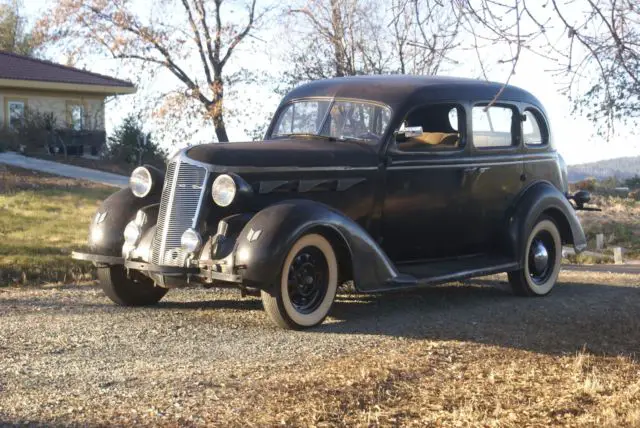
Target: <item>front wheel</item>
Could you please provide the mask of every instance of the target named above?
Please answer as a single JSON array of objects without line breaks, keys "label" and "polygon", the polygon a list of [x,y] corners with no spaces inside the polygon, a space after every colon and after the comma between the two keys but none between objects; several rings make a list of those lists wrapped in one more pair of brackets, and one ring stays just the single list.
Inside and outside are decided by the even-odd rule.
[{"label": "front wheel", "polygon": [[300,329],[309,328],[322,323],[332,306],[336,294],[338,283],[338,265],[335,252],[329,241],[319,234],[308,234],[301,237],[292,247],[288,253],[282,268],[278,285],[271,292],[263,291],[261,293],[264,308],[271,319],[277,326],[287,329]]},{"label": "front wheel", "polygon": [[508,273],[509,281],[515,294],[523,296],[543,296],[551,292],[557,280],[561,267],[561,254],[562,250],[560,233],[554,221],[548,217],[542,217],[534,226],[530,232],[526,243],[523,269]]},{"label": "front wheel", "polygon": [[132,278],[128,277],[123,266],[98,267],[98,277],[100,285],[105,294],[114,302],[123,306],[146,306],[155,304],[161,300],[163,296],[167,293],[168,289],[156,286],[151,279],[136,272]]}]

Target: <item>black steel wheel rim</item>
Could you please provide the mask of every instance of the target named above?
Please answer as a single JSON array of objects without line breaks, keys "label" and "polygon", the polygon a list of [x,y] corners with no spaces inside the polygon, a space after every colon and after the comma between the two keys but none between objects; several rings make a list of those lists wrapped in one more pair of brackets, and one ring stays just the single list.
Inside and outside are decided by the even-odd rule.
[{"label": "black steel wheel rim", "polygon": [[302,314],[308,314],[313,312],[320,306],[324,299],[327,291],[329,278],[329,269],[327,260],[322,251],[316,247],[312,246],[308,246],[300,250],[294,257],[289,267],[287,289],[291,303],[295,310]]},{"label": "black steel wheel rim", "polygon": [[528,265],[530,278],[534,283],[539,285],[547,282],[554,272],[555,267],[556,253],[555,242],[550,232],[543,230],[537,233],[532,240],[529,248],[528,257]]}]

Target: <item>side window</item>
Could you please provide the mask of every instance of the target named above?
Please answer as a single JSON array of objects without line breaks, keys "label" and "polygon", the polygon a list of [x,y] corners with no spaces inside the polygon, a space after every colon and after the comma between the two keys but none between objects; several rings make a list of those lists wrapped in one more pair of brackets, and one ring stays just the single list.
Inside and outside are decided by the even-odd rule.
[{"label": "side window", "polygon": [[8,100],[7,103],[7,110],[8,124],[10,129],[17,129],[21,127],[24,123],[25,111],[25,102],[16,100]]},{"label": "side window", "polygon": [[517,131],[519,127],[515,119],[517,115],[514,108],[502,106],[492,106],[488,108],[481,105],[479,106],[474,106],[472,112],[473,134],[473,139],[475,147],[480,148],[501,148],[513,146],[516,140]]},{"label": "side window", "polygon": [[85,121],[85,110],[82,104],[72,102],[68,102],[67,105],[68,123],[70,128],[77,131],[83,130],[86,126]]},{"label": "side window", "polygon": [[534,111],[527,109],[524,114],[524,120],[522,126],[524,143],[529,146],[541,146],[546,144],[548,139],[548,134],[544,125],[544,123]]},{"label": "side window", "polygon": [[463,146],[462,131],[464,128],[464,108],[456,104],[435,104],[418,108],[410,112],[405,119],[399,131],[406,127],[422,127],[422,135],[420,135],[408,138],[404,141],[397,141],[397,147],[400,151],[411,152],[421,152],[457,150]]}]

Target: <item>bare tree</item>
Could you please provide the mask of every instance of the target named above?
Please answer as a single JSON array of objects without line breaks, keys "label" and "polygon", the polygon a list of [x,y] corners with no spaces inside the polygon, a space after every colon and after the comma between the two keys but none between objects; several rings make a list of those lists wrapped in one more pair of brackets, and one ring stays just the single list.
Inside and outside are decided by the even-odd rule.
[{"label": "bare tree", "polygon": [[391,5],[393,35],[392,39],[396,46],[396,54],[400,67],[398,71],[403,74],[407,73],[433,75],[438,73],[443,65],[451,61],[449,54],[461,45],[459,40],[461,21],[455,9],[449,9],[441,0],[392,0]]},{"label": "bare tree", "polygon": [[300,0],[285,11],[284,21],[287,29],[294,28],[298,31],[288,30],[289,41],[287,62],[293,67],[285,73],[288,86],[307,80],[354,75],[403,73],[418,74],[436,74],[449,60],[448,53],[457,46],[459,21],[456,10],[437,0],[393,0],[389,2],[381,0]]},{"label": "bare tree", "polygon": [[640,118],[640,4],[635,0],[545,0],[538,2],[523,0],[460,0],[457,5],[463,17],[463,28],[474,36],[475,46],[479,50],[482,46],[504,44],[510,48],[507,56],[503,57],[500,61],[511,66],[507,82],[516,71],[523,51],[528,51],[556,65],[554,72],[566,85],[563,90],[574,100],[575,109],[602,126],[600,130],[612,130],[616,122],[626,122]]},{"label": "bare tree", "polygon": [[238,46],[256,31],[269,9],[257,9],[257,0],[248,0],[244,3],[226,1],[227,9],[223,7],[223,0],[164,0],[154,5],[155,10],[149,13],[140,13],[140,4],[124,0],[56,0],[50,15],[40,20],[38,27],[41,35],[55,40],[64,46],[71,55],[94,55],[97,48],[116,59],[141,66],[158,68],[169,72],[181,82],[183,100],[194,100],[202,106],[205,118],[212,121],[218,141],[227,142],[228,138],[225,122],[224,107],[226,69]]}]

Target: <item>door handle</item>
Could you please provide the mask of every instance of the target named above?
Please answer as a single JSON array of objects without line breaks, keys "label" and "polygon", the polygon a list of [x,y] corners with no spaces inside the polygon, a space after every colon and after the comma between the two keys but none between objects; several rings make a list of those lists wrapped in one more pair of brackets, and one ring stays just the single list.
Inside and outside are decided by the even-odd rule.
[{"label": "door handle", "polygon": [[468,168],[464,168],[463,171],[465,175],[478,175],[478,176],[484,173],[490,169],[490,167],[470,167]]},{"label": "door handle", "polygon": [[479,169],[476,167],[468,167],[470,168],[465,168],[463,169],[463,173],[466,175],[471,175],[475,173]]}]

